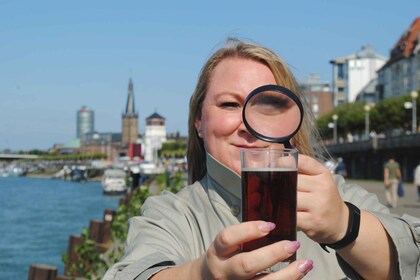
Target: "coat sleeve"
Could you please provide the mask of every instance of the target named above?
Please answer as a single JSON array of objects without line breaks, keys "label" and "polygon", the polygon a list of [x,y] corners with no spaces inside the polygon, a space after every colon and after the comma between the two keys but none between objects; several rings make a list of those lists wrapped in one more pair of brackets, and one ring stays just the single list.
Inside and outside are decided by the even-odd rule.
[{"label": "coat sleeve", "polygon": [[177,201],[175,195],[169,193],[156,197],[152,197],[146,200],[142,208],[142,215],[130,218],[129,223],[129,229],[125,249],[124,256],[120,261],[109,268],[103,279],[125,279],[123,280],[136,279],[143,280],[148,279],[157,272],[168,267],[187,262],[186,258],[192,254],[189,250],[188,244],[194,240],[193,232],[187,219],[182,206],[177,205]]},{"label": "coat sleeve", "polygon": [[[402,216],[398,216],[390,213],[389,209],[380,203],[376,195],[369,192],[357,185],[353,184],[345,184],[344,179],[338,175],[335,179],[343,200],[350,202],[362,209],[371,213],[381,222],[391,239],[393,243],[397,258],[397,264],[399,271],[400,279],[420,279],[420,252],[419,248],[420,236],[420,219],[406,214]],[[342,266],[343,270],[347,270],[350,268]],[[345,273],[348,275],[353,273]]]}]

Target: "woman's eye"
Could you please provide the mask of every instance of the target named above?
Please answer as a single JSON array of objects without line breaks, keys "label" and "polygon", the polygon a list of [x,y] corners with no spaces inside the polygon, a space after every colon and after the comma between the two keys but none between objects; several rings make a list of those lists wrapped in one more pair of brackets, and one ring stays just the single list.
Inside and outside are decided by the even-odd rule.
[{"label": "woman's eye", "polygon": [[239,108],[240,106],[240,104],[236,102],[224,102],[220,104],[220,107],[223,108]]}]

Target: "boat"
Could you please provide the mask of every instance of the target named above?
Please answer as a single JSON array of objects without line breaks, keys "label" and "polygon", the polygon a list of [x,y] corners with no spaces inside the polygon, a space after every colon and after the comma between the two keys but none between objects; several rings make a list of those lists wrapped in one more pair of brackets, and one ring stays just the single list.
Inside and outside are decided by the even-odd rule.
[{"label": "boat", "polygon": [[87,167],[83,165],[78,165],[80,166],[72,166],[71,170],[70,177],[73,182],[84,183],[88,180],[88,178]]},{"label": "boat", "polygon": [[103,193],[109,195],[117,195],[126,193],[128,188],[126,184],[126,174],[123,170],[119,169],[107,169],[104,173],[101,181],[102,183]]},{"label": "boat", "polygon": [[0,177],[8,177],[9,175],[6,169],[4,168],[0,168]]},{"label": "boat", "polygon": [[0,168],[0,177],[7,177],[11,176],[12,177],[16,177],[25,176],[27,172],[27,171],[25,168],[17,166],[11,165],[4,168]]}]

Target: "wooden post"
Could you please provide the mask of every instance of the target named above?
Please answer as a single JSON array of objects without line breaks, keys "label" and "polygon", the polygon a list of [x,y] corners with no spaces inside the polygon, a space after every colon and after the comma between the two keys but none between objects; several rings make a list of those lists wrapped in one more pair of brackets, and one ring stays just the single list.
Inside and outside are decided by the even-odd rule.
[{"label": "wooden post", "polygon": [[57,272],[57,267],[43,264],[31,264],[28,275],[28,280],[56,280]]},{"label": "wooden post", "polygon": [[81,278],[72,276],[58,275],[55,280],[72,280],[79,279],[83,279],[85,278]]},{"label": "wooden post", "polygon": [[66,265],[64,274],[67,274],[68,271],[69,273],[72,265],[73,264],[77,262],[79,257],[75,250],[76,248],[77,247],[82,245],[83,243],[83,238],[80,236],[71,235],[69,239],[68,248],[68,261]]},{"label": "wooden post", "polygon": [[120,198],[119,203],[119,205],[127,205],[129,201],[130,200],[126,197],[122,197],[124,198]]},{"label": "wooden post", "polygon": [[104,210],[104,214],[103,218],[104,222],[112,222],[113,219],[116,214],[116,211],[112,209],[106,209]]},{"label": "wooden post", "polygon": [[103,222],[94,220],[92,220],[90,221],[89,234],[89,238],[96,242],[97,243],[102,243],[103,229]]},{"label": "wooden post", "polygon": [[105,209],[103,219],[104,223],[103,228],[102,234],[103,232],[102,239],[102,243],[106,243],[109,241],[111,232],[111,224],[116,214],[116,211],[112,209]]}]

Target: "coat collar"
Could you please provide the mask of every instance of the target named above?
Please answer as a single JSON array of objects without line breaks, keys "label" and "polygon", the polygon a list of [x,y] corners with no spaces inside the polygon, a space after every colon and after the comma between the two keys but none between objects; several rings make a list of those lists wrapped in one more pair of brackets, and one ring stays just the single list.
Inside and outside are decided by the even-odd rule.
[{"label": "coat collar", "polygon": [[225,191],[231,194],[237,199],[241,199],[242,194],[241,185],[241,177],[232,170],[222,163],[214,158],[214,157],[207,152],[206,160],[208,176],[213,180]]}]

